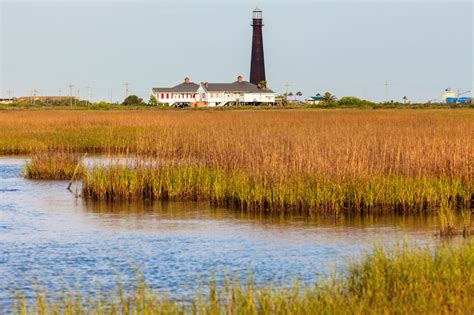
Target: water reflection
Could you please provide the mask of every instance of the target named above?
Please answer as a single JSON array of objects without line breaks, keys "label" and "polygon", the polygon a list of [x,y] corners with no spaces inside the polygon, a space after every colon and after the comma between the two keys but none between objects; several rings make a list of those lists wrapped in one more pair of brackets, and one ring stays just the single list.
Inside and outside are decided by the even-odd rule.
[{"label": "water reflection", "polygon": [[148,201],[114,202],[93,201],[87,200],[84,204],[84,210],[95,215],[102,220],[128,220],[132,219],[145,222],[162,221],[216,220],[244,224],[266,225],[286,227],[328,227],[346,229],[346,228],[359,229],[381,227],[395,227],[408,230],[422,230],[431,231],[437,227],[437,218],[432,215],[371,215],[346,217],[342,216],[336,217],[328,215],[315,216],[311,217],[287,213],[283,214],[276,214],[246,211],[217,207],[213,207],[206,202],[154,202]]}]

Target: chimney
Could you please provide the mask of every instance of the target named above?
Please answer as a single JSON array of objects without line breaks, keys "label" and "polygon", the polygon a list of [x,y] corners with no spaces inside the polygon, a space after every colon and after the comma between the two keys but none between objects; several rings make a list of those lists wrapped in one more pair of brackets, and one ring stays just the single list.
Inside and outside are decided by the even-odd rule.
[{"label": "chimney", "polygon": [[190,81],[189,77],[187,77],[184,79],[184,83],[186,84],[189,84]]},{"label": "chimney", "polygon": [[241,75],[240,74],[237,78],[237,80],[239,83],[243,82],[243,76]]}]

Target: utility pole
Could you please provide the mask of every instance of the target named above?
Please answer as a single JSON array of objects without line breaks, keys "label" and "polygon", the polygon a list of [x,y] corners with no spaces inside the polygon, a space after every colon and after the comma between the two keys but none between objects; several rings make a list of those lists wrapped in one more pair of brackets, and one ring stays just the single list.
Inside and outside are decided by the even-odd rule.
[{"label": "utility pole", "polygon": [[69,85],[68,86],[70,90],[70,106],[72,106],[73,97],[73,93],[72,88],[73,90],[74,85],[71,84]]},{"label": "utility pole", "polygon": [[285,84],[286,90],[286,95],[285,93],[287,99],[288,96],[289,90],[289,87],[292,86],[288,83]]},{"label": "utility pole", "polygon": [[110,104],[114,103],[113,102],[113,93],[111,90],[110,95]]},{"label": "utility pole", "polygon": [[37,92],[38,92],[35,88],[33,91],[33,104],[35,104]]},{"label": "utility pole", "polygon": [[59,95],[58,93],[59,97],[61,97],[62,91],[60,88],[58,91]]},{"label": "utility pole", "polygon": [[385,83],[385,97],[387,103],[388,101],[388,88],[389,84],[387,80]]},{"label": "utility pole", "polygon": [[77,96],[75,100],[75,107],[77,104],[77,100],[80,100],[80,89],[77,89]]},{"label": "utility pole", "polygon": [[7,90],[8,95],[8,99],[11,99],[11,96],[13,92],[12,90]]},{"label": "utility pole", "polygon": [[126,99],[129,95],[129,87],[130,83],[128,82],[126,82],[124,83],[125,87],[125,97]]},{"label": "utility pole", "polygon": [[88,102],[90,105],[91,101],[91,89],[90,85],[87,85],[86,87],[87,91]]}]

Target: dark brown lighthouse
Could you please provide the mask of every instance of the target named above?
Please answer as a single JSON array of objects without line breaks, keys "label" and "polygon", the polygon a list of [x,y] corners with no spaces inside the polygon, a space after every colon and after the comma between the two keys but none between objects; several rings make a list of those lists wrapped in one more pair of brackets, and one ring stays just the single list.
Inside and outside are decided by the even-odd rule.
[{"label": "dark brown lighthouse", "polygon": [[258,86],[261,81],[266,81],[265,70],[264,58],[263,37],[262,31],[263,23],[262,10],[257,7],[253,12],[253,23],[252,25],[253,29],[252,52],[251,59],[250,82]]}]

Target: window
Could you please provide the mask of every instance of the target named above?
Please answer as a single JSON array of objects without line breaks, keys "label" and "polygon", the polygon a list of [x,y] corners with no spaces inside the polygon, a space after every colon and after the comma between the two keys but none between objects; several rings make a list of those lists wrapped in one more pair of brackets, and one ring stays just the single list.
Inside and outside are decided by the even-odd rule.
[{"label": "window", "polygon": [[161,99],[164,99],[164,93],[161,94]]}]

